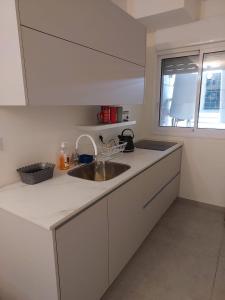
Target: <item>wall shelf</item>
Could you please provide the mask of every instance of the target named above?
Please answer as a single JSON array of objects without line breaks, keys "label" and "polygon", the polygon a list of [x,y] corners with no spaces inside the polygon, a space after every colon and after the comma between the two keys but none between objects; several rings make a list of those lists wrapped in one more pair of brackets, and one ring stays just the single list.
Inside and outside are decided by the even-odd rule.
[{"label": "wall shelf", "polygon": [[110,124],[106,124],[88,125],[80,125],[76,126],[78,129],[88,131],[100,131],[110,129],[118,128],[123,127],[132,126],[136,125],[136,121],[129,121],[125,122]]}]

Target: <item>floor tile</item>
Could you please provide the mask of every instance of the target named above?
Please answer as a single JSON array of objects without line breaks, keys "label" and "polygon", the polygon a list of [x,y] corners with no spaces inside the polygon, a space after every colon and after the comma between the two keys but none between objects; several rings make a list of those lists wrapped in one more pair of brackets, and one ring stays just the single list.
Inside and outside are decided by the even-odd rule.
[{"label": "floor tile", "polygon": [[225,226],[224,228],[224,232],[222,244],[221,252],[221,256],[224,257],[225,257]]},{"label": "floor tile", "polygon": [[219,253],[222,239],[224,231],[223,226],[223,214],[220,212],[203,208],[197,207],[193,205],[187,205],[175,203],[164,216],[152,232],[151,237],[153,239],[165,239],[172,242],[179,247],[188,249],[194,253],[213,256],[217,256]]},{"label": "floor tile", "polygon": [[[224,215],[220,212],[196,206],[192,204],[178,201],[174,203],[144,242],[142,246],[103,297],[102,300],[211,300],[217,267],[218,257],[220,253],[222,239],[224,234],[224,251],[225,249],[225,237],[223,220]],[[217,277],[214,294],[214,300],[225,300],[225,294],[223,286],[225,281],[224,267],[225,263],[222,262]]]},{"label": "floor tile", "polygon": [[206,227],[213,227],[217,228],[224,224],[224,213],[216,210],[211,209],[198,206],[192,204],[192,202],[187,201],[187,203],[176,201],[170,208],[166,213],[161,220],[161,222],[166,221],[172,225],[177,225],[181,226],[185,228],[195,229],[194,225],[201,229],[204,229],[206,225]]},{"label": "floor tile", "polygon": [[216,258],[190,254],[188,250],[181,250],[168,241],[147,239],[137,254],[121,274],[107,293],[103,299],[106,300],[128,300],[192,300],[209,300],[211,290],[216,267]]},{"label": "floor tile", "polygon": [[225,298],[225,257],[221,257],[219,261],[218,269],[217,272],[216,276],[215,283],[212,300],[224,300]]}]

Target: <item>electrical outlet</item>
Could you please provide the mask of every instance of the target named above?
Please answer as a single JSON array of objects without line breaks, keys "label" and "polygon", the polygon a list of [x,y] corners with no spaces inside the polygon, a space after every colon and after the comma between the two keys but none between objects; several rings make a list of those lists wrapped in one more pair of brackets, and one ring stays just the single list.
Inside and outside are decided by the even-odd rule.
[{"label": "electrical outlet", "polygon": [[3,151],[4,150],[3,141],[3,137],[0,137],[0,151]]}]

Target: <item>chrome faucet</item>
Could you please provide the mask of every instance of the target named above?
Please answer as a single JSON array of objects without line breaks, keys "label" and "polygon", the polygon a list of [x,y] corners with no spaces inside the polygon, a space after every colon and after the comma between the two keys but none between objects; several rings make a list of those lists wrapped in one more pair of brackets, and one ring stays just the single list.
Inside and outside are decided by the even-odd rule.
[{"label": "chrome faucet", "polygon": [[90,139],[92,143],[94,150],[94,157],[96,161],[98,153],[97,148],[97,146],[94,140],[90,135],[86,134],[83,134],[81,135],[77,138],[75,147],[76,151],[77,154],[77,152],[79,143],[81,138],[86,137]]}]

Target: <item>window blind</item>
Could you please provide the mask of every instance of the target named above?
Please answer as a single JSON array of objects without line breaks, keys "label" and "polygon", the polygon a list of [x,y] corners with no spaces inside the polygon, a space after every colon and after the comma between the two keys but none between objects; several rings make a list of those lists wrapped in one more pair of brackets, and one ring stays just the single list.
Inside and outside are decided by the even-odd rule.
[{"label": "window blind", "polygon": [[197,73],[199,69],[199,55],[194,55],[192,56],[183,57],[173,58],[163,59],[162,62],[162,75],[169,75],[180,74]]}]

